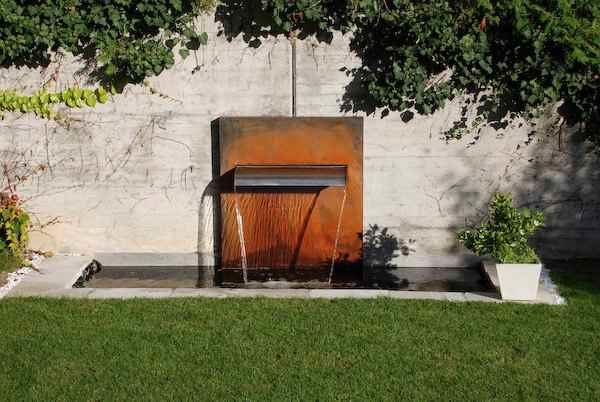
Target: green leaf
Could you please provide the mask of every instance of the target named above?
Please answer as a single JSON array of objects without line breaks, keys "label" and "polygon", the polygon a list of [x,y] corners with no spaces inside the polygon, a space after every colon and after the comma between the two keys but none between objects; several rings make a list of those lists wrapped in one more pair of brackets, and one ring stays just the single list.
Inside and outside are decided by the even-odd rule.
[{"label": "green leaf", "polygon": [[103,104],[107,102],[108,100],[108,94],[106,90],[104,88],[100,87],[96,90],[97,94],[97,101]]},{"label": "green leaf", "polygon": [[86,101],[87,106],[91,107],[95,107],[97,100],[96,96],[92,93],[88,94],[87,94],[85,98],[85,103]]},{"label": "green leaf", "polygon": [[179,42],[179,39],[173,38],[169,39],[168,38],[165,42],[165,44],[169,49],[173,49]]},{"label": "green leaf", "polygon": [[83,95],[83,91],[82,89],[78,87],[74,87],[71,91],[72,95],[73,98],[77,99],[81,99]]},{"label": "green leaf", "polygon": [[485,60],[481,59],[478,62],[481,68],[489,74],[491,74],[493,70],[492,69],[492,68]]},{"label": "green leaf", "polygon": [[182,58],[182,59],[186,59],[189,55],[190,51],[186,48],[184,47],[179,49],[179,53]]},{"label": "green leaf", "polygon": [[117,72],[117,68],[113,64],[109,64],[105,66],[105,71],[104,71],[107,76],[112,76],[116,75]]}]

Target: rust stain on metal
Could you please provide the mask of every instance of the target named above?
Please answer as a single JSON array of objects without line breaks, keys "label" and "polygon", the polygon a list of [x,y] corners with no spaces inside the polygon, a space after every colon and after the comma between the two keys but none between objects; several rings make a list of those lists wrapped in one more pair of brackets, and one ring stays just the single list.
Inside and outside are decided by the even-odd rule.
[{"label": "rust stain on metal", "polygon": [[[324,276],[330,268],[343,195],[346,190],[346,200],[344,205],[336,254],[336,268],[342,266],[360,270],[363,207],[362,203],[363,169],[362,118],[280,117],[229,117],[219,119],[219,140],[220,174],[231,186],[221,191],[221,270],[225,273],[241,269],[241,248],[235,209],[236,202],[243,220],[243,234],[249,279],[273,276],[289,279],[304,277],[309,273]],[[237,181],[244,183],[267,183],[265,187],[234,187],[235,168],[239,168]],[[324,176],[322,187],[317,176],[306,169],[313,165]],[[292,174],[281,170],[284,166],[299,167]],[[284,185],[302,183],[301,180],[314,181],[315,185]],[[272,183],[267,176],[272,172],[276,173]],[[344,178],[345,186],[339,184]],[[261,166],[253,170],[250,166]],[[345,172],[345,178],[340,177]]]}]

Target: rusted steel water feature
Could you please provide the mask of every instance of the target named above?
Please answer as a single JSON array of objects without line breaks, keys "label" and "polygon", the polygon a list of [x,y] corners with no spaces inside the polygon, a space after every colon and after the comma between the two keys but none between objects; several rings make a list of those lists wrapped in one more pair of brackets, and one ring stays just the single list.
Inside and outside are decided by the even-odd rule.
[{"label": "rusted steel water feature", "polygon": [[222,181],[229,185],[221,188],[221,276],[224,282],[246,283],[256,281],[272,280],[332,282],[339,270],[351,271],[359,275],[361,271],[362,195],[362,118],[339,118],[233,117],[219,119],[220,172]]}]

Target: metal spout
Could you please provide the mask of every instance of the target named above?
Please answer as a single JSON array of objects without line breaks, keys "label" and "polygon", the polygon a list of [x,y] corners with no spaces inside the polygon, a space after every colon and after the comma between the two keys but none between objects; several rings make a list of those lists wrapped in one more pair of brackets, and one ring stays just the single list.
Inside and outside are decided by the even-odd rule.
[{"label": "metal spout", "polygon": [[235,167],[234,176],[234,187],[313,187],[346,187],[347,170],[346,166],[340,165],[239,165]]}]

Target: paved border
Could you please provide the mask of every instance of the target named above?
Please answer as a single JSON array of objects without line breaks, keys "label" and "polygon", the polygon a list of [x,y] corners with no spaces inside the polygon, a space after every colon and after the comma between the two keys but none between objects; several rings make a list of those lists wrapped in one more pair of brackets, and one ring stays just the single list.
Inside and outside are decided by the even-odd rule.
[{"label": "paved border", "polygon": [[39,265],[36,271],[31,272],[14,288],[7,295],[7,297],[30,296],[42,296],[54,292],[63,292],[68,296],[73,289],[72,286],[92,260],[89,256],[79,256],[58,255],[44,259]]},{"label": "paved border", "polygon": [[[462,302],[488,302],[499,303],[503,302],[497,292],[476,293],[466,292],[437,292],[409,291],[374,289],[255,289],[209,288],[71,288],[73,284],[93,259],[88,256],[69,256],[59,255],[44,260],[40,265],[39,272],[32,272],[8,293],[7,297],[41,297],[105,299],[160,298],[179,298],[183,297],[200,298],[242,298],[254,297],[279,298],[324,299],[351,298],[360,299],[370,299],[382,297],[407,300],[432,300]],[[523,303],[552,304],[559,304],[556,298],[551,295],[542,282],[540,286],[541,292],[537,301]]]}]

